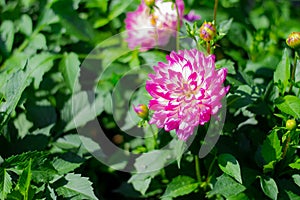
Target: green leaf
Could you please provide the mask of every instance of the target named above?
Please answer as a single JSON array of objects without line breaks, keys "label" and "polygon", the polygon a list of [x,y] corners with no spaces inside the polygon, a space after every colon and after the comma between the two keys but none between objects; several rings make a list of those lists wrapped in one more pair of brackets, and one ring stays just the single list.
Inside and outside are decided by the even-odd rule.
[{"label": "green leaf", "polygon": [[80,166],[84,161],[85,160],[75,154],[69,153],[65,153],[67,154],[64,154],[58,158],[58,157],[53,160],[53,165],[54,167],[60,175],[68,173],[74,170]]},{"label": "green leaf", "polygon": [[180,175],[175,178],[168,184],[165,192],[161,198],[165,198],[170,197],[174,198],[180,196],[186,195],[191,193],[197,189],[199,185],[200,184],[196,182],[196,180],[190,177]]},{"label": "green leaf", "polygon": [[293,175],[292,176],[292,177],[295,183],[300,187],[300,175],[299,174],[295,174]]},{"label": "green leaf", "polygon": [[219,30],[218,39],[219,39],[223,38],[228,32],[230,29],[233,19],[232,17],[231,19],[222,21],[219,25],[218,32]]},{"label": "green leaf", "polygon": [[92,26],[87,22],[89,21],[80,18],[75,10],[73,10],[73,1],[71,0],[66,0],[62,1],[56,1],[52,4],[52,8],[55,13],[57,14],[60,19],[61,24],[66,28],[67,33],[68,33],[72,36],[74,36],[81,40],[92,42],[94,38],[94,34]]},{"label": "green leaf", "polygon": [[278,193],[278,189],[276,183],[272,178],[268,177],[260,177],[260,184],[263,191],[267,196],[274,200],[278,199],[277,198]]},{"label": "green leaf", "polygon": [[2,200],[6,199],[7,193],[8,195],[11,191],[12,187],[12,180],[10,176],[7,172],[6,169],[1,169],[0,174],[0,178],[1,176],[0,181],[1,179],[0,184],[0,199]]},{"label": "green leaf", "polygon": [[280,141],[278,137],[277,132],[276,130],[273,130],[267,137],[264,141],[261,150],[261,154],[265,162],[265,164],[267,164],[273,161],[275,161],[281,158],[282,151],[282,147],[280,143]]},{"label": "green leaf", "polygon": [[26,36],[30,36],[32,32],[32,21],[30,17],[26,14],[22,15],[20,19],[19,26],[20,32],[24,33]]},{"label": "green leaf", "polygon": [[4,87],[4,95],[6,99],[6,101],[0,105],[0,110],[5,111],[5,114],[1,122],[0,127],[4,125],[6,121],[10,116],[11,112],[15,109],[20,99],[23,92],[30,83],[30,79],[28,79],[28,74],[23,71],[18,71],[14,73],[13,73],[11,77],[8,80],[5,86]]},{"label": "green leaf", "polygon": [[292,169],[296,169],[300,170],[300,159],[297,159],[296,162],[292,163],[289,164],[289,165]]},{"label": "green leaf", "polygon": [[292,116],[295,118],[300,118],[300,98],[299,98],[295,96],[290,95],[286,95],[286,96],[279,100],[280,101],[276,103],[277,108],[283,112]]},{"label": "green leaf", "polygon": [[240,183],[242,183],[241,173],[239,164],[235,157],[230,154],[221,154],[220,156],[219,154],[218,160],[219,166],[222,171],[232,177]]},{"label": "green leaf", "polygon": [[280,80],[283,85],[283,87],[281,93],[284,93],[289,83],[290,75],[290,62],[289,57],[288,50],[285,48],[283,52],[282,58],[277,67],[274,73],[274,83],[279,83]]},{"label": "green leaf", "polygon": [[59,196],[60,196],[74,200],[80,200],[84,199],[97,200],[97,198],[94,193],[93,191],[92,184],[86,177],[81,177],[81,175],[72,173],[65,175],[65,181],[66,179],[67,183],[61,186],[56,189],[55,190]]},{"label": "green leaf", "polygon": [[1,51],[2,51],[6,54],[10,53],[12,50],[14,39],[14,25],[12,21],[11,21],[6,20],[2,22],[0,29],[0,39],[1,41],[5,41],[5,46],[3,47],[1,47]]},{"label": "green leaf", "polygon": [[34,87],[35,89],[39,88],[39,86],[43,78],[44,74],[50,70],[53,65],[53,61],[56,57],[57,56],[47,53],[43,53],[36,55],[31,58],[30,59],[28,63],[28,68],[30,75],[34,80]]},{"label": "green leaf", "polygon": [[150,65],[152,66],[157,64],[158,62],[162,62],[166,61],[166,54],[162,52],[158,51],[146,51],[148,52],[143,52],[138,55],[140,56],[145,60],[145,64]]},{"label": "green leaf", "polygon": [[[117,17],[121,14],[125,12],[125,9],[133,2],[129,1],[124,1],[114,0],[110,2],[109,14],[107,18],[101,18],[96,21],[94,25],[94,28],[98,28],[103,26],[107,24],[109,22]],[[104,0],[101,1],[102,3],[106,0],[102,1]],[[106,6],[105,4],[104,6]],[[99,6],[99,3],[98,4]]]},{"label": "green leaf", "polygon": [[217,182],[215,184],[213,188],[213,190],[208,193],[208,197],[210,198],[214,195],[220,194],[224,196],[225,198],[229,198],[238,194],[246,190],[246,187],[245,187],[226,174],[224,174],[217,178]]},{"label": "green leaf", "polygon": [[72,53],[66,53],[60,62],[59,66],[59,70],[60,70],[63,76],[68,87],[72,92],[73,94],[74,89],[80,89],[77,87],[79,87],[78,83],[79,71],[80,62],[76,53],[70,52]]},{"label": "green leaf", "polygon": [[65,125],[64,131],[68,131],[70,130],[84,125],[91,120],[95,118],[95,112],[92,108],[88,99],[87,93],[85,92],[81,92],[76,94],[75,94],[66,102],[64,107],[61,111],[61,117],[64,122],[66,122],[66,127]]},{"label": "green leaf", "polygon": [[134,174],[128,181],[128,183],[132,183],[133,186],[135,190],[139,191],[142,195],[146,195],[145,194],[150,185],[151,181],[151,180],[158,172],[156,173],[150,173]]},{"label": "green leaf", "polygon": [[18,117],[18,118],[14,120],[14,124],[18,131],[18,135],[22,138],[27,134],[29,133],[29,129],[33,126],[33,123],[27,120],[26,115],[25,113],[21,113]]},{"label": "green leaf", "polygon": [[143,154],[137,158],[135,163],[134,165],[138,173],[142,173],[156,171],[162,169],[170,157],[170,156],[172,152],[168,150],[153,150],[153,151],[146,153]]},{"label": "green leaf", "polygon": [[23,195],[25,199],[27,199],[30,186],[31,178],[32,172],[31,174],[31,169],[32,159],[30,158],[28,165],[23,171],[21,175],[20,176],[17,187],[22,195]]},{"label": "green leaf", "polygon": [[234,62],[233,62],[230,60],[224,59],[220,59],[222,60],[219,60],[215,63],[216,69],[225,68],[227,68],[228,72],[228,74],[232,74],[235,75],[236,73],[236,71],[234,67]]},{"label": "green leaf", "polygon": [[39,33],[35,35],[33,35],[35,36],[31,38],[30,42],[24,51],[28,54],[33,55],[36,53],[36,50],[45,50],[47,49],[46,38],[43,34]]}]

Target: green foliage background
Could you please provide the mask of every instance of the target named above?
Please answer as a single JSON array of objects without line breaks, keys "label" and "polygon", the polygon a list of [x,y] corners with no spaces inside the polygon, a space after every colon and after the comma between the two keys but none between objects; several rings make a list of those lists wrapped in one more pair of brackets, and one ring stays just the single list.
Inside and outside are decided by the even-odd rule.
[{"label": "green foliage background", "polygon": [[[127,12],[135,10],[141,1],[101,0],[0,0],[0,170],[0,199],[181,199],[300,199],[300,186],[299,129],[287,130],[284,125],[288,119],[295,119],[299,125],[300,111],[299,89],[300,85],[300,61],[294,62],[294,52],[286,46],[285,40],[292,31],[300,31],[300,2],[296,0],[259,0],[255,1],[239,0],[220,0],[217,17],[218,31],[225,34],[215,50],[218,68],[227,67],[229,74],[226,82],[231,88],[227,98],[227,114],[224,129],[219,141],[211,153],[205,158],[197,160],[197,155],[206,127],[201,127],[191,147],[178,159],[180,169],[176,162],[155,173],[149,174],[131,174],[113,170],[92,157],[81,141],[86,140],[92,150],[101,148],[90,139],[78,135],[73,121],[75,117],[84,125],[89,121],[88,97],[77,90],[80,65],[92,49],[107,39],[125,30],[124,21]],[[137,153],[150,152],[156,148],[151,139],[145,141],[131,138],[119,129],[112,116],[111,101],[111,93],[118,80],[134,66],[149,63],[156,63],[165,59],[165,52],[153,50],[142,53],[134,51],[114,59],[115,72],[107,71],[96,87],[98,119],[105,129],[108,137],[117,145]],[[208,0],[185,0],[185,13],[192,9],[202,17],[196,25],[200,27],[204,20],[212,21],[214,1]],[[118,51],[112,48],[99,54],[99,58],[104,66]],[[172,139],[173,134],[161,131],[157,139],[161,146]],[[77,96],[80,101],[77,106],[78,116],[72,116],[72,96]],[[295,81],[290,83],[291,65],[296,67]],[[134,102],[145,101],[144,91],[140,91]],[[141,157],[159,165],[165,164],[163,159],[153,160]],[[119,118],[126,118],[127,114],[120,111]],[[145,70],[140,76],[146,76],[149,71]],[[128,129],[137,124],[126,124]],[[118,106],[122,107],[125,102],[119,101]],[[145,135],[150,131],[145,128]],[[288,91],[292,83],[293,89]],[[121,46],[127,44],[121,41]]]}]

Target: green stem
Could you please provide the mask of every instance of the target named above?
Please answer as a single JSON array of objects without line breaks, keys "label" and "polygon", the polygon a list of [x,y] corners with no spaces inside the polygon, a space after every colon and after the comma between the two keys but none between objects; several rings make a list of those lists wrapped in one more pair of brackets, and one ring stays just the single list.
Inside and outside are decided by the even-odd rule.
[{"label": "green stem", "polygon": [[155,149],[158,149],[157,137],[157,133],[153,130],[152,126],[149,124],[150,129],[153,135],[154,145],[155,145]]},{"label": "green stem", "polygon": [[217,10],[218,4],[218,0],[215,0],[214,7],[214,15],[213,19],[216,26],[216,20]]},{"label": "green stem", "polygon": [[202,181],[201,179],[201,175],[200,168],[199,159],[198,155],[196,155],[194,156],[195,162],[195,166],[196,176],[199,183],[203,182]]},{"label": "green stem", "polygon": [[209,167],[206,181],[207,183],[208,184],[210,180],[210,176],[212,171],[212,169],[217,157],[215,156]]},{"label": "green stem", "polygon": [[179,38],[180,24],[180,17],[177,3],[176,2],[175,0],[175,4],[177,16],[177,25],[176,40],[176,49],[177,53],[179,49]]},{"label": "green stem", "polygon": [[[297,63],[297,59],[299,58],[298,52],[296,51],[295,50],[294,63],[294,64],[292,68],[291,81],[293,81],[291,82],[295,81],[295,75]],[[291,93],[293,87],[293,83],[291,83],[289,90],[289,93]]]}]

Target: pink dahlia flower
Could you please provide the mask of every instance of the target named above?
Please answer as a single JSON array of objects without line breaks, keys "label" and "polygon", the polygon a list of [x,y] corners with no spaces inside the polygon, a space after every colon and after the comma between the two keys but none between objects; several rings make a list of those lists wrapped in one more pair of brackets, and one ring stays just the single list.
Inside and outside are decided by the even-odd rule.
[{"label": "pink dahlia flower", "polygon": [[158,65],[154,67],[155,74],[150,74],[149,77],[151,79],[146,82],[146,89],[153,98],[149,101],[149,109],[155,111],[149,123],[151,124],[155,124],[160,128],[164,128],[166,131],[175,130],[180,140],[185,140],[193,134],[194,128],[200,124],[201,125],[209,121],[211,116],[216,114],[222,106],[221,99],[225,96],[229,89],[229,86],[224,87],[223,84],[227,74],[227,69],[223,68],[218,70],[215,69],[215,56],[213,55],[206,56],[202,53],[195,49],[190,50],[180,50],[179,53],[173,52],[165,58],[167,58],[168,63],[158,63]]},{"label": "pink dahlia flower", "polygon": [[[152,12],[143,0],[136,11],[127,13],[126,20],[125,18],[126,29],[128,33],[126,40],[130,49],[134,49],[136,47],[140,47],[140,51],[146,51],[152,48],[157,45],[162,46],[167,44],[171,36],[176,34],[177,26],[177,14],[175,5],[171,2],[165,2],[162,0],[156,0]],[[184,4],[183,0],[175,0],[178,7],[180,21],[183,18]]]}]

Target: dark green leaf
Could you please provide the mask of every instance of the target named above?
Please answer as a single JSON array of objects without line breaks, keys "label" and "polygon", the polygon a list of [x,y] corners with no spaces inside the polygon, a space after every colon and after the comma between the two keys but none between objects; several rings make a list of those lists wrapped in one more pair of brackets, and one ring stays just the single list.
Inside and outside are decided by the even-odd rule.
[{"label": "dark green leaf", "polygon": [[80,18],[75,10],[73,10],[73,1],[71,0],[66,0],[62,1],[56,1],[52,4],[52,8],[54,12],[58,15],[62,24],[66,29],[67,32],[72,36],[74,36],[82,40],[91,42],[94,38],[94,33],[91,25],[87,21]]},{"label": "dark green leaf", "polygon": [[273,161],[280,159],[282,152],[282,147],[280,143],[280,141],[278,137],[277,132],[276,130],[273,130],[267,137],[263,143],[261,150],[261,154],[265,162],[265,164],[267,164]]},{"label": "dark green leaf", "polygon": [[261,187],[264,193],[269,197],[274,200],[278,199],[277,198],[278,193],[278,189],[276,183],[272,178],[268,177],[260,177],[260,181]]},{"label": "dark green leaf", "polygon": [[239,164],[235,157],[230,154],[221,154],[220,156],[219,154],[218,160],[219,166],[222,171],[230,176],[231,176],[240,183],[242,183],[241,173]]},{"label": "dark green leaf", "polygon": [[280,80],[284,87],[283,88],[281,92],[282,93],[284,93],[289,83],[290,75],[290,64],[288,50],[286,49],[284,49],[281,61],[279,63],[274,73],[274,83],[278,83],[279,81]]},{"label": "dark green leaf", "polygon": [[72,53],[65,54],[59,65],[59,68],[63,76],[68,87],[72,92],[73,94],[75,88],[75,90],[76,90],[80,89],[77,87],[79,87],[78,83],[79,71],[80,62],[78,58],[77,54],[70,52]]},{"label": "dark green leaf", "polygon": [[165,198],[169,197],[173,198],[189,194],[197,189],[199,185],[200,184],[196,182],[196,180],[190,177],[186,176],[182,176],[180,175],[175,178],[168,184],[165,192],[161,198]]}]

